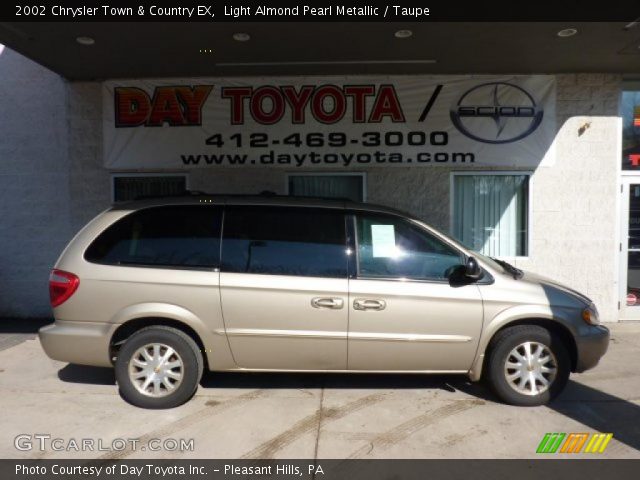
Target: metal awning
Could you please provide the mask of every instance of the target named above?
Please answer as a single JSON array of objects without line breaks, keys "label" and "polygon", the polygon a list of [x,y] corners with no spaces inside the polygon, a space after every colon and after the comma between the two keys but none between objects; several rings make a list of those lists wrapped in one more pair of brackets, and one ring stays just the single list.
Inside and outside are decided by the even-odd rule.
[{"label": "metal awning", "polygon": [[[640,74],[640,25],[627,28],[625,22],[578,23],[554,22],[524,23],[431,22],[427,23],[137,23],[59,23],[0,23],[0,42],[71,80],[89,80],[117,78],[271,75],[358,74],[466,74],[597,72],[604,73]],[[561,37],[557,33],[568,28],[577,29],[576,35]],[[409,38],[397,38],[398,30],[411,30]],[[249,41],[234,40],[234,34],[249,34]],[[83,40],[91,46],[78,43],[78,37],[89,37]]]}]

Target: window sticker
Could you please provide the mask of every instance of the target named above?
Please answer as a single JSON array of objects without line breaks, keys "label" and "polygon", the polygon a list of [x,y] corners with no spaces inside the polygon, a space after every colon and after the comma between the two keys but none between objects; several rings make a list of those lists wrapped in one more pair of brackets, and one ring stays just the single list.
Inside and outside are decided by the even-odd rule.
[{"label": "window sticker", "polygon": [[373,257],[395,257],[397,254],[395,239],[395,230],[393,225],[375,225],[371,225],[371,230]]}]

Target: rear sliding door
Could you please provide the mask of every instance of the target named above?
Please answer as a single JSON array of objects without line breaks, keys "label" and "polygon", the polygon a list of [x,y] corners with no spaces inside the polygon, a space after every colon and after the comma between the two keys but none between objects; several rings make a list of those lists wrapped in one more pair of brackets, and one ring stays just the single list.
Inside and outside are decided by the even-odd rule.
[{"label": "rear sliding door", "polygon": [[245,206],[227,206],[224,213],[220,291],[226,331],[236,364],[243,368],[260,369],[329,370],[347,368],[347,297],[348,293],[346,240],[344,211],[336,209],[318,209],[301,207]]}]

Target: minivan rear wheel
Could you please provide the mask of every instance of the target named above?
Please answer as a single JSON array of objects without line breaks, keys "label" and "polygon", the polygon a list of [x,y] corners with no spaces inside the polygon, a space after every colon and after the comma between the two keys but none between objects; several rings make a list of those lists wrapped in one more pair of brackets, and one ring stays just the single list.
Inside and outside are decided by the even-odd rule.
[{"label": "minivan rear wheel", "polygon": [[203,370],[203,359],[197,344],[192,338],[183,332],[174,328],[165,326],[153,326],[141,329],[127,339],[118,354],[115,365],[116,380],[123,398],[131,404],[144,408],[163,409],[179,406],[191,398],[197,389]]},{"label": "minivan rear wheel", "polygon": [[487,378],[492,389],[501,400],[508,404],[522,406],[535,406],[545,404],[558,395],[565,387],[570,373],[570,359],[567,349],[560,338],[552,332],[542,327],[534,325],[523,325],[508,328],[498,333],[491,343],[487,364]]}]

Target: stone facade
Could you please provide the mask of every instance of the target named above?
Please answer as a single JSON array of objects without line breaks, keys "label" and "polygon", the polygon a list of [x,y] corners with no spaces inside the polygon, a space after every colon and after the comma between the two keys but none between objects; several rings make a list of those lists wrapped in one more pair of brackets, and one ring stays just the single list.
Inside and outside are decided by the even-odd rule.
[{"label": "stone facade", "polygon": [[[0,123],[3,134],[0,139],[0,186],[2,225],[0,236],[0,280],[3,284],[3,294],[0,300],[0,316],[46,316],[50,314],[47,295],[47,274],[66,242],[90,219],[111,204],[111,175],[102,165],[102,136],[101,85],[97,83],[69,83],[13,52],[6,50],[0,56],[0,70],[6,72],[0,85],[0,103],[3,107]],[[593,74],[558,75],[557,126],[555,164],[534,170],[531,182],[530,256],[514,260],[518,266],[561,281],[593,298],[606,322],[618,319],[618,223],[617,219],[620,123],[617,116],[621,77],[615,75]],[[367,200],[410,211],[439,229],[450,231],[450,179],[453,169],[445,167],[370,167],[352,170],[366,173]],[[251,169],[218,168],[189,171],[191,189],[223,193],[256,193],[266,189],[285,194],[287,169]]]}]

